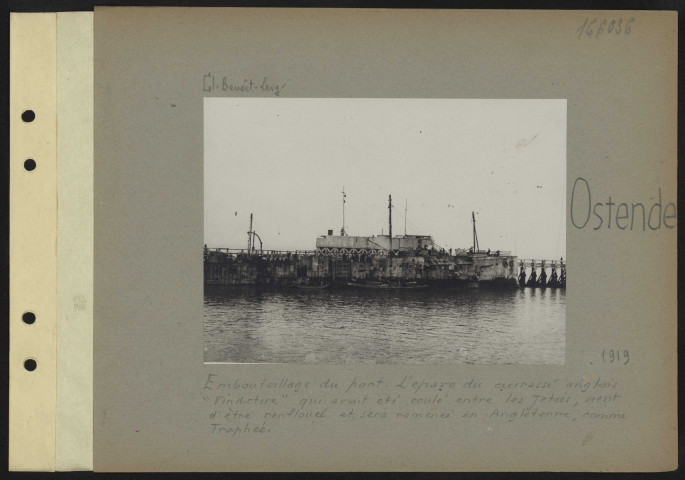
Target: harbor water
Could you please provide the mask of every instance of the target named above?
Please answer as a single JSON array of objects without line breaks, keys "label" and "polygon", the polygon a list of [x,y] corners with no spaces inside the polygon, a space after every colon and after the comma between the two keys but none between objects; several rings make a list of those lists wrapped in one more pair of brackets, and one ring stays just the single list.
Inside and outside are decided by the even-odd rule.
[{"label": "harbor water", "polygon": [[565,290],[530,288],[498,290],[483,289],[373,290],[308,290],[262,291],[252,288],[206,288],[204,302],[204,362],[249,363],[355,364],[562,364],[565,360]]}]

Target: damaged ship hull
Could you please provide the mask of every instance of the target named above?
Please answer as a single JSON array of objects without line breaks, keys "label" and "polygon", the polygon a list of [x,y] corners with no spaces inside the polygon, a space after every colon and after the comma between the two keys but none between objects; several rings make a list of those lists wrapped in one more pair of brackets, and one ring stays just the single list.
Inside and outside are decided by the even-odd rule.
[{"label": "damaged ship hull", "polygon": [[205,285],[308,286],[328,286],[332,288],[371,288],[402,287],[406,288],[431,286],[438,287],[473,286],[474,282],[479,286],[517,287],[516,256],[498,254],[486,254],[452,255],[448,253],[427,249],[416,252],[389,252],[384,255],[365,252],[323,252],[319,251],[301,252],[263,252],[256,254],[233,252],[226,249],[205,251],[204,276]]}]

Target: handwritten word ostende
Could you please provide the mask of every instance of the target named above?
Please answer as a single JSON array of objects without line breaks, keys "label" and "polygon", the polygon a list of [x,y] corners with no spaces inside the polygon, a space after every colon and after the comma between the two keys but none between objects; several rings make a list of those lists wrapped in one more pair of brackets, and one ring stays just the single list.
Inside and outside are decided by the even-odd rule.
[{"label": "handwritten word ostende", "polygon": [[[615,202],[610,194],[605,202],[593,202],[591,190],[589,182],[582,177],[578,177],[573,184],[570,209],[570,217],[573,226],[578,229],[583,229],[587,226],[595,230],[602,228],[611,229],[612,224],[620,230],[633,229],[645,231],[649,228],[651,230],[659,230],[663,226],[669,229],[676,228],[676,205],[673,201],[663,205],[661,188],[658,188],[658,201],[650,203],[636,202],[638,203]],[[589,223],[594,217],[593,224]]]}]

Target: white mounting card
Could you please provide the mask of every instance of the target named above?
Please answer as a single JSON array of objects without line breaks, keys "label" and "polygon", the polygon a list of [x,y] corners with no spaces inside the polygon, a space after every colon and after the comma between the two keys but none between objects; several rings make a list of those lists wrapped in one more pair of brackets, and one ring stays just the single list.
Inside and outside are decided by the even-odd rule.
[{"label": "white mounting card", "polygon": [[[10,18],[11,49],[10,120],[10,190],[11,200],[10,223],[10,436],[9,465],[11,470],[92,470],[92,444],[93,174],[93,12],[68,12],[63,13],[13,13]],[[33,121],[25,121],[23,117],[27,109],[34,113]],[[27,360],[36,362],[34,370],[28,371],[24,365]]]}]

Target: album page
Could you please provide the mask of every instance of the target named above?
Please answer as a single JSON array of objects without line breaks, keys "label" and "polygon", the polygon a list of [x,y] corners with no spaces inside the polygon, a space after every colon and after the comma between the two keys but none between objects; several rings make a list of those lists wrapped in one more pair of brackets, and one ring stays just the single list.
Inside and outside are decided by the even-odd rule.
[{"label": "album page", "polygon": [[94,12],[93,462],[95,471],[661,471],[677,468],[676,368],[677,104],[677,13],[642,11],[517,11],[284,9],[102,8]]}]

